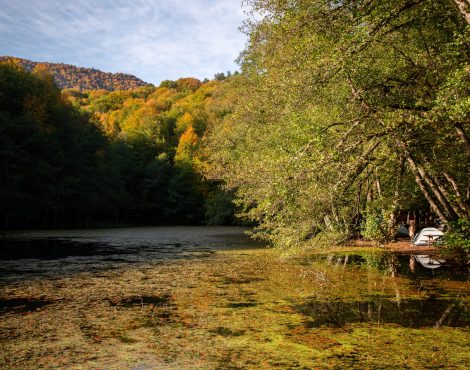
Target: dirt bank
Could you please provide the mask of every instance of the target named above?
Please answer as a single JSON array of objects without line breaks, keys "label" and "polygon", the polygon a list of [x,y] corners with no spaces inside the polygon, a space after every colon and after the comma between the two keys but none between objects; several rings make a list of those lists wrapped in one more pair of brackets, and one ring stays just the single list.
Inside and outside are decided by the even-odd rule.
[{"label": "dirt bank", "polygon": [[410,243],[409,239],[402,238],[396,241],[382,245],[380,245],[374,242],[362,240],[356,240],[349,244],[352,246],[367,247],[376,248],[378,247],[385,250],[409,254],[434,254],[438,252],[438,248],[431,246],[417,246]]}]

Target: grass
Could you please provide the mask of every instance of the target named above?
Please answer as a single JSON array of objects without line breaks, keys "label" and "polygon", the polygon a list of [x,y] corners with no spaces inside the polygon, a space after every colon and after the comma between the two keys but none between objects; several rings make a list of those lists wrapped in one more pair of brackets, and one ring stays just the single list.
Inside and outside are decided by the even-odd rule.
[{"label": "grass", "polygon": [[[350,267],[328,264],[328,260],[305,262],[305,260],[282,256],[273,250],[256,249],[239,251],[222,251],[202,259],[180,261],[162,264],[143,264],[120,270],[80,273],[57,279],[43,279],[8,284],[0,289],[0,298],[8,302],[48,302],[33,309],[14,309],[11,303],[0,317],[0,369],[32,368],[157,368],[246,369],[281,368],[300,369],[323,368],[469,368],[470,356],[467,346],[470,341],[469,327],[406,327],[384,317],[381,322],[366,320],[341,321],[336,325],[312,325],[318,311],[306,311],[301,307],[314,307],[311,302],[321,302],[321,314],[335,315],[333,302],[346,302],[353,311],[360,302],[370,302],[370,297],[400,303],[410,299],[427,301],[434,296],[458,299],[468,308],[469,282],[432,279],[417,281],[399,276],[393,277],[367,267]],[[371,317],[377,317],[378,305],[373,300]]]}]

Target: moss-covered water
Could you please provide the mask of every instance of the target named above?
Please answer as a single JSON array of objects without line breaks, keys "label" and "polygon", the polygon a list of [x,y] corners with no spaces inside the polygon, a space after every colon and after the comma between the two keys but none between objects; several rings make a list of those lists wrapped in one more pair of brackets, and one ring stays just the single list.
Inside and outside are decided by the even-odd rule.
[{"label": "moss-covered water", "polygon": [[20,234],[20,241],[3,241],[0,265],[0,367],[5,368],[233,368],[391,368],[465,368],[470,366],[468,347],[470,341],[469,290],[466,271],[445,267],[433,270],[422,267],[407,256],[373,252],[356,251],[287,257],[249,241],[240,228],[137,228],[129,229]]}]

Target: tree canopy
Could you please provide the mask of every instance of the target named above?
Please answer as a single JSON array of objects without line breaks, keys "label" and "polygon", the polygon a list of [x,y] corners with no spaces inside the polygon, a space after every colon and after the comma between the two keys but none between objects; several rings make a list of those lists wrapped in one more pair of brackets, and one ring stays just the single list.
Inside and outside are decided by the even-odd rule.
[{"label": "tree canopy", "polygon": [[231,221],[230,196],[223,193],[213,181],[206,181],[200,173],[202,160],[199,151],[213,108],[212,96],[224,82],[210,82],[203,84],[195,78],[182,78],[172,83],[166,82],[160,87],[144,86],[137,89],[110,91],[103,90],[83,91],[73,89],[59,90],[49,69],[40,67],[29,73],[16,63],[9,61],[0,64],[0,148],[3,160],[0,169],[0,223],[2,227],[50,227],[129,223],[222,223]]},{"label": "tree canopy", "polygon": [[214,81],[202,81],[189,77],[163,81],[158,88],[150,85],[109,91],[108,87],[96,90],[66,89],[60,92],[48,65],[38,66],[30,73],[11,62],[0,64],[2,179],[0,195],[3,225],[53,225],[59,220],[77,225],[92,219],[136,220],[140,222],[231,222],[233,196],[242,216],[258,224],[257,234],[281,246],[297,245],[329,232],[341,240],[362,237],[384,241],[393,237],[398,223],[418,211],[426,224],[440,222],[448,229],[470,223],[470,22],[465,0],[396,0],[327,1],[323,0],[248,0],[253,13],[243,27],[250,41],[240,56],[241,73],[216,73]]},{"label": "tree canopy", "polygon": [[132,75],[124,73],[111,73],[103,72],[94,68],[87,68],[61,63],[36,62],[29,60],[20,58],[4,56],[0,56],[0,61],[12,61],[20,66],[27,71],[31,72],[38,68],[50,74],[59,88],[64,89],[71,88],[83,91],[88,90],[97,90],[102,89],[110,91],[119,90],[127,90],[149,85],[149,84]]},{"label": "tree canopy", "polygon": [[245,30],[251,41],[241,56],[242,76],[231,81],[231,88],[238,92],[231,105],[233,111],[210,133],[209,148],[212,176],[225,180],[227,188],[236,191],[238,202],[244,207],[246,216],[260,223],[260,235],[278,244],[288,245],[307,240],[326,231],[334,231],[346,238],[361,235],[386,238],[393,235],[398,216],[411,210],[429,207],[446,225],[460,218],[468,218],[470,213],[469,168],[470,154],[469,137],[470,27],[454,1],[407,0],[391,1],[252,0],[249,4],[257,16],[246,22]]}]

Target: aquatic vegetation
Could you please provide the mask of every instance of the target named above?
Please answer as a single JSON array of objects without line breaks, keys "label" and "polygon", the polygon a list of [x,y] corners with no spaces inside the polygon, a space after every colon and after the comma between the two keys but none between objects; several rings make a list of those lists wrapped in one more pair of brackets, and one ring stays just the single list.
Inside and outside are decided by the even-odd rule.
[{"label": "aquatic vegetation", "polygon": [[[236,244],[232,234],[230,247],[222,247],[224,238],[220,236],[211,253],[201,250],[203,243],[190,246],[181,240],[182,257],[174,258],[177,251],[168,243],[165,260],[161,249],[155,254],[146,251],[148,259],[135,262],[131,254],[121,255],[125,261],[101,260],[100,269],[94,269],[90,256],[75,260],[77,271],[65,270],[36,272],[31,279],[6,279],[4,270],[0,275],[3,282],[0,291],[0,367],[7,369],[64,367],[69,368],[283,368],[422,368],[424,364],[431,368],[467,368],[470,363],[467,347],[470,340],[469,283],[463,278],[455,279],[444,271],[429,275],[421,271],[409,272],[409,256],[381,255],[354,252],[295,257],[281,256],[277,250],[255,247],[243,248],[242,235]],[[89,270],[79,266],[89,263]],[[21,260],[26,265],[34,260]]]}]

